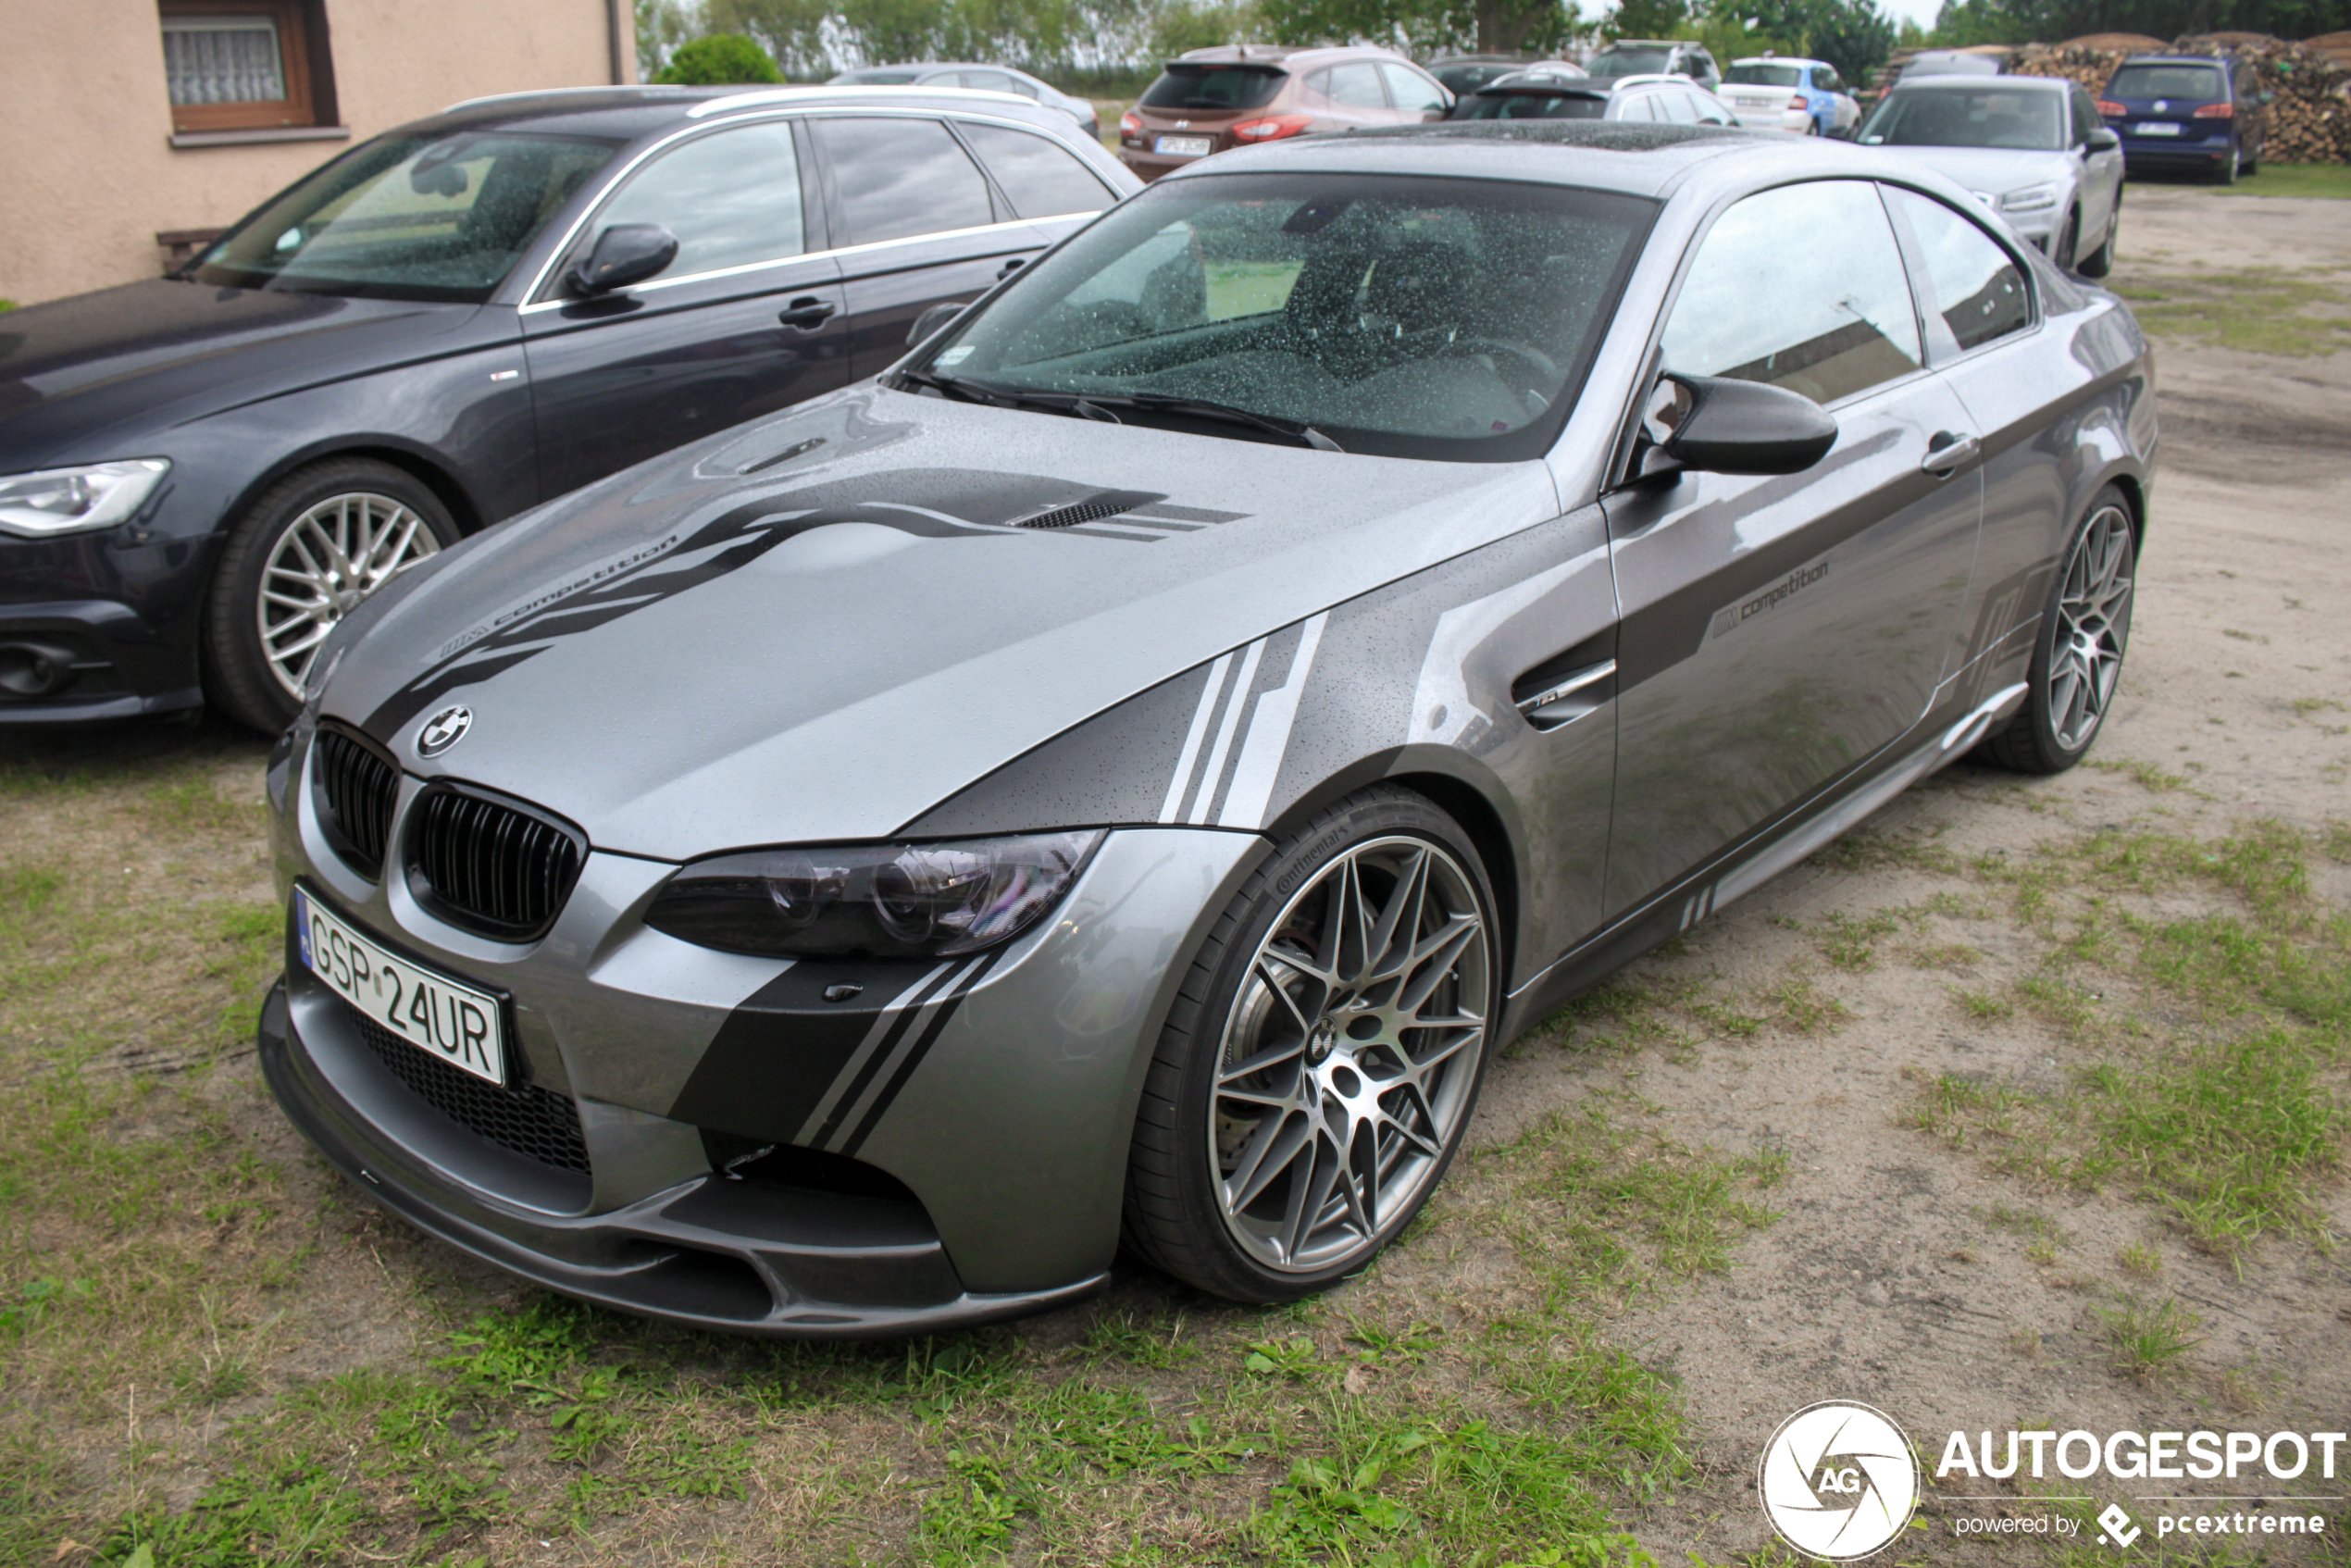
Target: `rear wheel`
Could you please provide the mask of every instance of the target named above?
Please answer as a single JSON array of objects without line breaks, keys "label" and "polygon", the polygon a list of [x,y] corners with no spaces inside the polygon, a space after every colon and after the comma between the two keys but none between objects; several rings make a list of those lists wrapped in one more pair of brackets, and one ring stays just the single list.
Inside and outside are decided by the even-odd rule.
[{"label": "rear wheel", "polygon": [[1458,827],[1422,795],[1379,785],[1325,811],[1287,838],[1225,910],[1188,971],[1150,1068],[1131,1150],[1126,1215],[1129,1247],[1171,1275],[1226,1299],[1264,1303],[1304,1297],[1360,1270],[1412,1219],[1453,1157],[1473,1110],[1499,1002],[1499,944],[1489,891],[1477,853]]},{"label": "rear wheel", "polygon": [[1984,750],[1996,764],[2026,773],[2055,774],[2073,766],[2088,752],[2114,701],[2129,637],[2135,565],[2135,535],[2127,499],[2112,485],[2098,492],[2071,543],[2042,620],[2028,677],[2026,703],[2001,731],[1986,740]]},{"label": "rear wheel", "polygon": [[2225,157],[2215,172],[2215,182],[2224,186],[2233,185],[2238,182],[2242,169],[2242,148],[2233,143]]},{"label": "rear wheel", "polygon": [[2095,279],[2104,279],[2112,269],[2119,230],[2120,218],[2118,209],[2110,218],[2104,240],[2098,250],[2082,262],[2079,269],[2084,276]]},{"label": "rear wheel", "polygon": [[206,629],[207,694],[217,705],[245,725],[274,734],[292,720],[303,700],[303,684],[317,648],[343,616],[392,579],[459,539],[458,529],[437,495],[413,474],[373,459],[342,458],[319,463],[281,479],[258,498],[230,531],[211,587]]},{"label": "rear wheel", "polygon": [[2080,231],[2080,214],[2078,209],[2070,213],[2050,255],[2063,270],[2071,271],[2075,269]]}]

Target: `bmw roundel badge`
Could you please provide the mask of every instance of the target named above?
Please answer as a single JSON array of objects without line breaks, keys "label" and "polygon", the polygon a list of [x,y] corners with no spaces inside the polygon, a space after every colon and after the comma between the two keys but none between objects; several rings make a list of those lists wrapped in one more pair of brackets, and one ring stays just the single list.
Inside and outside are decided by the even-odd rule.
[{"label": "bmw roundel badge", "polygon": [[420,758],[430,759],[447,752],[467,733],[473,719],[468,707],[460,704],[450,706],[434,715],[418,731],[415,749]]}]

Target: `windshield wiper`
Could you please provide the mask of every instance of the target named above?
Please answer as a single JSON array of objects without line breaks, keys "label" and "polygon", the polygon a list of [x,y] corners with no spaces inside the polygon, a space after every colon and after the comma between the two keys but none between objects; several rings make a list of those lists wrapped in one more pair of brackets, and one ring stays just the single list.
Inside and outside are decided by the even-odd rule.
[{"label": "windshield wiper", "polygon": [[1343,454],[1344,448],[1312,425],[1269,416],[1229,404],[1181,395],[1143,392],[1113,395],[1087,394],[1085,401],[1098,407],[1112,409],[1126,408],[1173,413],[1247,425],[1317,450]]}]

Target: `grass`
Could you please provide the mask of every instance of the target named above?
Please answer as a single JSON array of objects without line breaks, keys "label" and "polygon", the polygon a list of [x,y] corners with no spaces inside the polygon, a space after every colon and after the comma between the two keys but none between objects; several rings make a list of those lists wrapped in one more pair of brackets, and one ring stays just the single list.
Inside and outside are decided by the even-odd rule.
[{"label": "grass", "polygon": [[2117,1371],[2148,1381],[2173,1368],[2203,1338],[2196,1332],[2202,1320],[2174,1297],[2154,1304],[2134,1296],[2124,1295],[2118,1306],[2098,1308],[2104,1337],[2114,1353]]},{"label": "grass", "polygon": [[2351,166],[2338,164],[2288,165],[2263,163],[2255,173],[2243,177],[2235,186],[2213,186],[2214,193],[2225,195],[2254,195],[2309,198],[2351,199]]},{"label": "grass", "polygon": [[2332,285],[2273,268],[2246,268],[2225,272],[2149,276],[2114,290],[2133,304],[2135,318],[2149,333],[2211,343],[2225,348],[2291,357],[2325,355],[2351,346],[2351,293]]}]

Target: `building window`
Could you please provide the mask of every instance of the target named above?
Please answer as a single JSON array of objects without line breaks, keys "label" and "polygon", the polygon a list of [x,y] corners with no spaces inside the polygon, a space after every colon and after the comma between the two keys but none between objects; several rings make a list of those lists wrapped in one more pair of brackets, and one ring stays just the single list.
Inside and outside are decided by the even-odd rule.
[{"label": "building window", "polygon": [[307,127],[331,121],[331,91],[326,86],[323,28],[314,28],[316,0],[161,0],[160,11],[166,68],[175,133],[193,133]]}]

